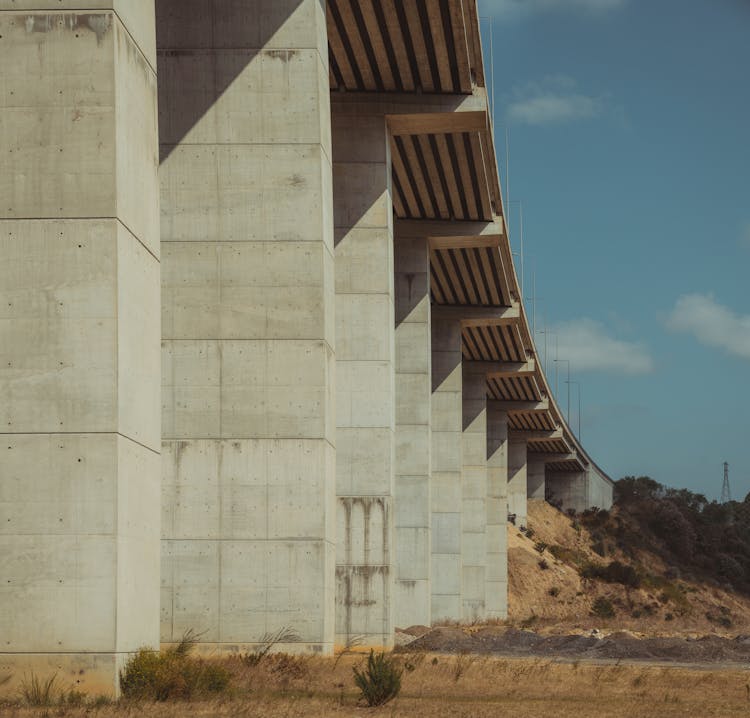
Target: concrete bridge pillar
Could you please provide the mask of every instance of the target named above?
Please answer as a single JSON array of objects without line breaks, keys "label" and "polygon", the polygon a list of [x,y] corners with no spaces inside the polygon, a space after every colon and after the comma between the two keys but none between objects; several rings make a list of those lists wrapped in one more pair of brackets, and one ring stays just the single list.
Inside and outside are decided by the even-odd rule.
[{"label": "concrete bridge pillar", "polygon": [[508,421],[506,412],[502,411],[493,401],[487,401],[487,520],[486,607],[486,618],[491,619],[506,619],[508,611],[507,515],[508,511]]},{"label": "concrete bridge pillar", "polygon": [[485,371],[469,362],[463,362],[463,388],[462,403],[463,419],[461,490],[462,488],[461,521],[462,525],[461,540],[462,572],[462,619],[469,622],[484,619],[486,606],[487,532],[488,506],[487,425],[487,383]]},{"label": "concrete bridge pillar", "polygon": [[432,344],[432,402],[431,406],[432,430],[432,622],[462,619],[462,557],[461,553],[463,497],[461,483],[463,464],[462,378],[462,333],[460,320],[433,317],[431,330]]},{"label": "concrete bridge pillar", "polygon": [[425,238],[397,238],[395,243],[396,341],[396,437],[395,515],[396,575],[394,602],[394,623],[399,627],[431,624],[431,537],[430,514],[431,490],[431,407],[430,264],[428,243]]},{"label": "concrete bridge pillar", "polygon": [[395,343],[393,230],[389,139],[384,115],[346,114],[333,104],[333,149],[336,285],[337,451],[336,468],[338,501],[336,587],[336,643],[346,645],[356,639],[362,645],[391,646],[393,642],[393,596],[395,553],[393,549],[395,438]]},{"label": "concrete bridge pillar", "polygon": [[161,163],[163,283],[163,439],[162,642],[177,642],[187,628],[201,633],[201,642],[222,651],[248,647],[283,627],[294,630],[303,646],[325,652],[333,648],[335,543],[334,278],[330,115],[325,8],[316,0],[259,0],[249,3],[162,1],[157,2]]},{"label": "concrete bridge pillar", "polygon": [[530,499],[545,499],[545,463],[543,460],[534,458],[533,452],[528,454],[527,477],[527,497]]},{"label": "concrete bridge pillar", "polygon": [[160,434],[159,419],[159,217],[156,88],[153,2],[39,2],[0,3],[2,58],[0,213],[0,431],[3,435],[0,456],[0,636],[0,666],[17,681],[32,673],[45,679],[55,673],[65,685],[97,694],[117,691],[118,671],[131,653],[143,645],[158,647]]},{"label": "concrete bridge pillar", "polygon": [[527,442],[522,439],[518,440],[514,439],[508,441],[508,486],[507,490],[508,500],[508,513],[516,516],[516,526],[525,526],[527,521],[527,474]]}]

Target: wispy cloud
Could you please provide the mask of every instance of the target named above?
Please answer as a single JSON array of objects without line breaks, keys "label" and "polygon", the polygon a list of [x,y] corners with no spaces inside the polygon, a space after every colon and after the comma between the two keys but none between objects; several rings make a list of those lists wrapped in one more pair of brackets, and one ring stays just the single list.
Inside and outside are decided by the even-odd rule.
[{"label": "wispy cloud", "polygon": [[571,371],[597,371],[629,375],[640,375],[652,372],[654,368],[654,363],[647,348],[641,343],[627,341],[610,336],[605,326],[600,322],[585,318],[559,324],[549,331],[557,333],[559,357],[570,361]]},{"label": "wispy cloud", "polygon": [[580,120],[592,119],[600,115],[606,106],[602,97],[591,96],[578,91],[575,81],[565,76],[549,77],[539,83],[530,83],[515,90],[506,111],[508,123],[538,126],[557,124]]},{"label": "wispy cloud", "polygon": [[615,9],[625,5],[628,0],[483,0],[482,5],[483,11],[501,20],[513,20],[535,13],[561,11],[580,11],[590,13],[599,13]]},{"label": "wispy cloud", "polygon": [[674,308],[666,320],[667,327],[674,331],[690,334],[703,345],[719,348],[729,354],[750,360],[750,315],[739,315],[729,308],[718,303],[711,294],[696,294],[683,295],[678,299]]}]

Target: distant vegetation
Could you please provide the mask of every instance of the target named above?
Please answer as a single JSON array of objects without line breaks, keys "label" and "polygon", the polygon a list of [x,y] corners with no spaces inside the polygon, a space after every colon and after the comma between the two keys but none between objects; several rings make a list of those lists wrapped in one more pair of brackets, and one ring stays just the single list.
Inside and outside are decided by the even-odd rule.
[{"label": "distant vegetation", "polygon": [[[615,513],[595,509],[582,514],[579,521],[591,531],[595,553],[605,556],[614,546],[627,555],[635,555],[641,549],[656,551],[672,569],[675,578],[692,578],[717,583],[750,596],[750,494],[744,501],[722,504],[685,489],[670,489],[648,477],[628,476],[615,483]],[[606,567],[584,567],[584,571],[594,571],[600,579],[636,587],[641,579],[628,567],[614,561]]]}]

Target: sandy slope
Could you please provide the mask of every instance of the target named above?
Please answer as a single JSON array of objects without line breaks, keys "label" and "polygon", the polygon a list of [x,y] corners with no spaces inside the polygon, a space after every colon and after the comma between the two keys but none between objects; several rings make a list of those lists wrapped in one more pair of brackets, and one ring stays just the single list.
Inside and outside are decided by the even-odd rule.
[{"label": "sandy slope", "polygon": [[[680,591],[685,598],[678,601],[666,598],[662,587],[630,589],[621,585],[582,579],[571,561],[556,560],[547,549],[541,554],[534,548],[537,542],[565,547],[569,553],[593,562],[605,564],[615,559],[628,562],[621,552],[615,550],[603,558],[591,549],[592,538],[585,528],[575,529],[570,518],[543,501],[529,501],[528,525],[534,532],[532,539],[525,536],[515,527],[509,525],[509,618],[511,624],[527,626],[544,633],[573,632],[595,628],[606,630],[627,630],[640,634],[656,635],[703,634],[735,635],[750,632],[750,599],[721,588],[685,580],[670,580],[671,587]],[[657,556],[643,552],[635,558],[648,572],[662,577],[668,567]],[[616,616],[610,620],[591,616],[593,603],[600,595],[610,599],[615,606]],[[721,626],[716,617],[729,617],[732,626]],[[544,560],[549,568],[540,569],[539,560]],[[706,617],[707,613],[714,617],[713,621]]]}]

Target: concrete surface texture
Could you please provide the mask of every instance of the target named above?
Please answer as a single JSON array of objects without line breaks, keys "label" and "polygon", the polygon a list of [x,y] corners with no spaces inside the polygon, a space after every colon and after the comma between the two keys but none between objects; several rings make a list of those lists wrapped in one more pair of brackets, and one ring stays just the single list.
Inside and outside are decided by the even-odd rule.
[{"label": "concrete surface texture", "polygon": [[336,299],[336,479],[337,501],[336,609],[336,643],[345,646],[357,641],[359,645],[391,646],[393,642],[393,585],[394,581],[393,510],[395,447],[395,373],[393,228],[389,146],[385,117],[381,114],[353,116],[340,113],[332,105]]},{"label": "concrete surface texture", "polygon": [[2,89],[0,93],[0,144],[4,158],[0,182],[0,408],[4,448],[0,455],[0,550],[3,580],[0,589],[0,673],[11,675],[10,690],[25,673],[57,672],[61,680],[90,691],[111,690],[125,657],[141,645],[158,646],[160,433],[159,420],[159,264],[156,81],[153,59],[154,3],[144,1],[121,17],[112,2],[4,2],[0,2]]},{"label": "concrete surface texture", "polygon": [[489,401],[487,405],[487,477],[486,530],[487,540],[485,577],[486,581],[485,600],[486,619],[506,619],[508,614],[508,537],[507,533],[508,499],[508,415],[497,407],[496,403]]},{"label": "concrete surface texture", "polygon": [[613,501],[613,485],[601,472],[596,466],[590,465],[586,470],[573,472],[558,472],[546,471],[547,498],[566,511],[570,509],[579,512],[594,507],[607,509],[611,508]]},{"label": "concrete surface texture", "polygon": [[394,622],[396,626],[431,625],[431,478],[432,472],[430,295],[429,291],[430,273],[428,241],[426,237],[402,237],[397,234],[395,244],[395,280],[396,422],[396,451],[394,509],[396,556],[396,578],[394,588]]},{"label": "concrete surface texture", "polygon": [[462,521],[461,544],[462,568],[462,619],[471,623],[485,618],[486,602],[486,574],[488,545],[487,530],[488,469],[487,462],[487,388],[485,372],[470,362],[463,362],[462,416],[463,428],[462,444],[461,503]]},{"label": "concrete surface texture", "polygon": [[265,635],[290,627],[307,647],[329,652],[333,647],[335,534],[334,275],[330,109],[324,10],[316,0],[254,2],[252,14],[243,3],[210,3],[200,9],[182,0],[161,0],[157,3],[162,211],[162,435],[163,445],[161,642],[177,642],[188,628],[201,634],[201,642],[221,649],[259,642]]},{"label": "concrete surface texture", "polygon": [[528,457],[527,476],[527,498],[532,499],[545,499],[545,461],[535,458],[531,453]]},{"label": "concrete surface texture", "polygon": [[454,0],[396,11],[387,3],[362,4],[361,17],[346,3],[297,0],[0,0],[0,150],[4,159],[0,182],[0,475],[0,674],[55,673],[86,690],[116,692],[118,669],[138,647],[174,643],[192,629],[206,652],[251,650],[268,635],[288,628],[294,634],[277,648],[329,653],[337,645],[392,646],[396,626],[507,617],[507,518],[525,525],[527,497],[555,496],[565,508],[610,507],[613,482],[591,461],[565,422],[539,364],[514,273],[494,153],[475,2]]},{"label": "concrete surface texture", "polygon": [[432,621],[459,620],[462,615],[462,556],[461,552],[463,495],[461,479],[463,462],[462,377],[461,326],[459,321],[433,319],[431,328],[432,344],[432,398],[431,411],[432,433],[432,504],[431,508],[432,526]]},{"label": "concrete surface texture", "polygon": [[515,522],[517,526],[525,526],[527,518],[527,476],[528,472],[527,453],[527,444],[525,440],[508,440],[508,485],[507,489],[508,503],[508,513],[515,516]]}]

